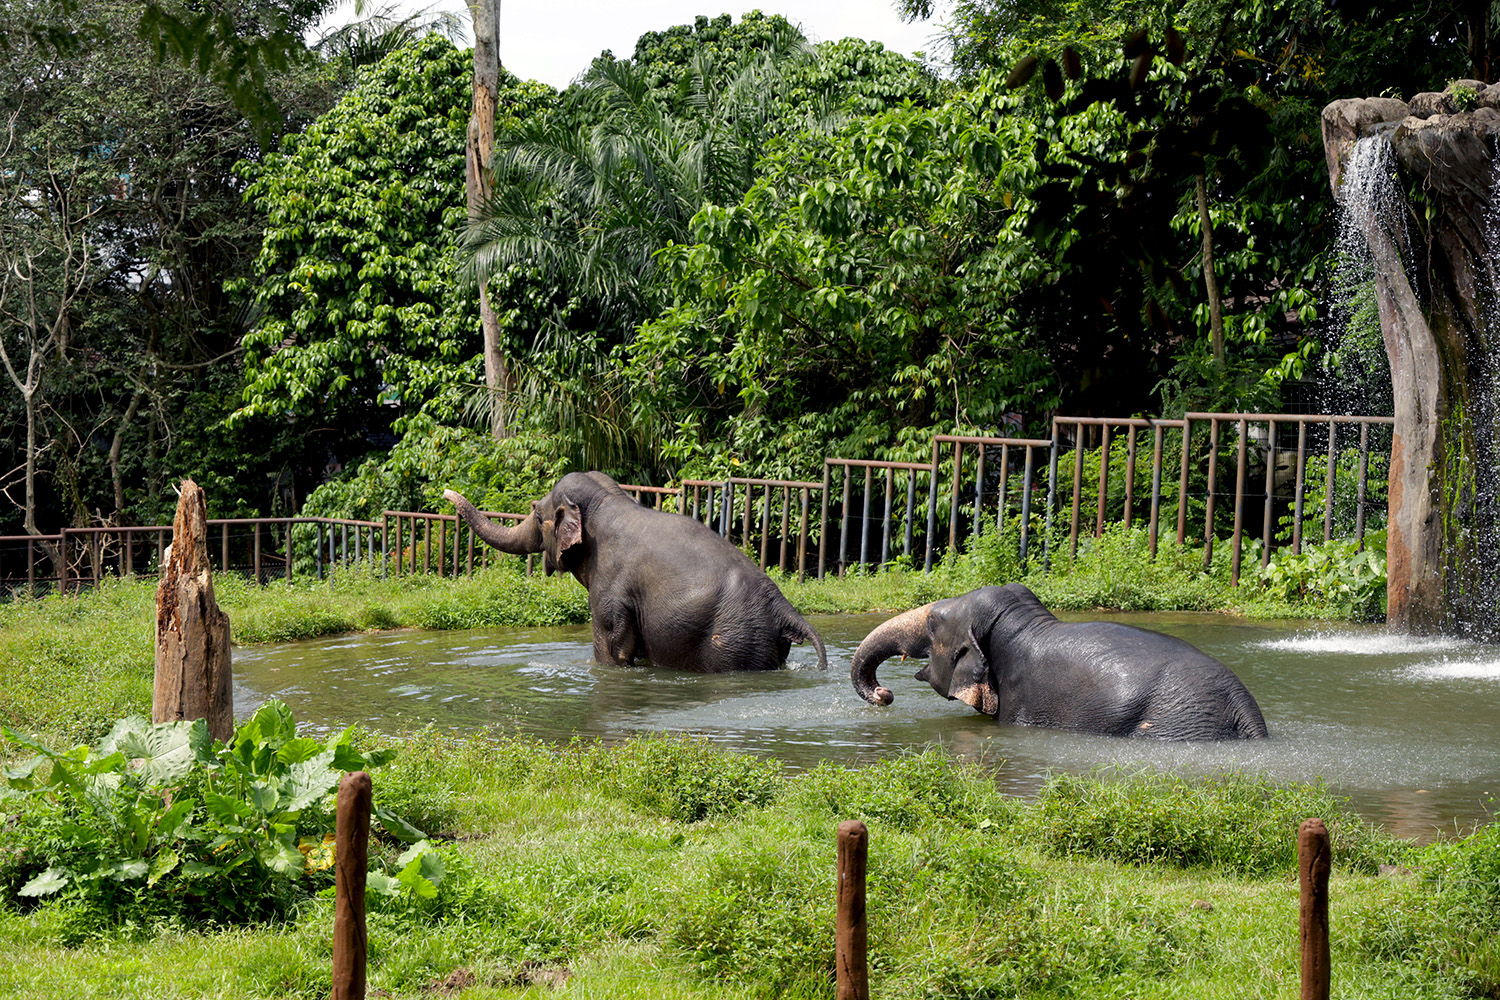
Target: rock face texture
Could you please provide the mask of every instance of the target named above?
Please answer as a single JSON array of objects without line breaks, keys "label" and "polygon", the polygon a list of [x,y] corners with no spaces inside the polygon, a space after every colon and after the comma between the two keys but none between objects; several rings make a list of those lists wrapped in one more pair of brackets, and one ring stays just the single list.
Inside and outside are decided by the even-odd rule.
[{"label": "rock face texture", "polygon": [[[1391,366],[1395,403],[1388,539],[1388,621],[1409,630],[1500,637],[1500,397],[1500,225],[1495,198],[1500,119],[1489,100],[1500,87],[1469,86],[1415,97],[1410,105],[1387,98],[1336,101],[1323,109],[1322,129],[1332,189],[1346,211],[1354,212],[1373,258],[1382,335]],[[1373,143],[1388,143],[1390,156],[1374,181],[1394,186],[1395,200],[1375,205],[1360,188],[1368,183]]]}]

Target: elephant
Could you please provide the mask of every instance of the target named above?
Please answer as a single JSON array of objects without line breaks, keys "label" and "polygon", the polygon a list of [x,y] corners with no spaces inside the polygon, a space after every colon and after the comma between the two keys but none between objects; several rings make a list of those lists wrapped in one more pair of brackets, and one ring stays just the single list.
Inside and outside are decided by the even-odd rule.
[{"label": "elephant", "polygon": [[1085,733],[1181,741],[1265,738],[1268,732],[1259,705],[1238,677],[1222,662],[1175,637],[1118,623],[1059,621],[1024,584],[984,587],[908,611],[881,624],[859,644],[851,664],[851,679],[858,694],[872,704],[889,705],[895,696],[876,681],[877,665],[896,654],[929,660],[914,676],[951,700],[959,700],[1003,723],[1064,729]]},{"label": "elephant", "polygon": [[469,501],[451,489],[444,493],[459,515],[483,541],[502,552],[517,554],[543,553],[546,573],[569,572],[588,590],[595,660],[608,665],[628,665],[641,658],[656,666],[713,673],[746,670],[769,670],[783,667],[792,642],[809,641],[816,649],[819,669],[826,669],[827,657],[822,637],[794,608],[768,576],[729,541],[693,518],[641,506],[610,477],[597,471],[564,475],[547,495],[531,504],[531,513],[511,528],[498,525],[477,511]]}]

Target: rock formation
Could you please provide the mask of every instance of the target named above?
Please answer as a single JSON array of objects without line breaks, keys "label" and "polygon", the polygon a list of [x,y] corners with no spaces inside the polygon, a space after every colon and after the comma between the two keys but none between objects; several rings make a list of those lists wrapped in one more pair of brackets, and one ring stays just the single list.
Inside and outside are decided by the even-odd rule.
[{"label": "rock formation", "polygon": [[[1495,217],[1496,150],[1500,137],[1500,87],[1461,80],[1444,92],[1417,94],[1409,103],[1382,97],[1336,101],[1322,111],[1323,136],[1332,189],[1347,211],[1355,211],[1374,261],[1379,315],[1395,393],[1388,538],[1388,621],[1412,631],[1441,631],[1491,639],[1500,636],[1500,454],[1496,405],[1500,397],[1500,220]],[[1360,140],[1389,143],[1391,166],[1378,168],[1394,175],[1395,209],[1356,203],[1352,172]]]}]

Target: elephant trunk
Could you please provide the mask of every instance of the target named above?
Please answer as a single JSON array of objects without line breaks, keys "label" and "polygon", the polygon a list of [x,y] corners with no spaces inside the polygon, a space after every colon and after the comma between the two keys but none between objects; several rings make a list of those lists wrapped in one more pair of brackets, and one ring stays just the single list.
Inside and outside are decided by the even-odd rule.
[{"label": "elephant trunk", "polygon": [[926,622],[933,604],[929,603],[886,621],[870,633],[857,648],[851,664],[851,680],[857,693],[865,700],[873,704],[889,705],[895,696],[889,689],[878,685],[875,669],[888,658],[899,653],[905,656],[926,657],[930,654],[931,644]]},{"label": "elephant trunk", "polygon": [[524,555],[540,552],[543,546],[541,527],[535,516],[529,516],[513,527],[500,526],[483,515],[463,496],[452,490],[444,490],[444,497],[455,505],[456,512],[481,539],[495,549],[510,554]]}]

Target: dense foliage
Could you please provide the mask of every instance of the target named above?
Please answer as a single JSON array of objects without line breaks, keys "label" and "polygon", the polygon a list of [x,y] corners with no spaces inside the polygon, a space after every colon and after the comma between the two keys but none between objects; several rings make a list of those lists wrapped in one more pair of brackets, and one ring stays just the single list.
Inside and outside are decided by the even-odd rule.
[{"label": "dense foliage", "polygon": [[[0,176],[0,322],[6,365],[0,377],[0,486],[15,503],[0,512],[0,534],[104,523],[158,523],[176,502],[169,485],[176,476],[191,474],[207,487],[215,516],[268,508],[299,452],[291,430],[276,422],[228,433],[216,424],[232,405],[241,375],[238,353],[244,318],[224,282],[243,273],[260,246],[260,219],[244,202],[235,163],[260,157],[263,133],[239,106],[245,91],[225,85],[215,65],[158,60],[151,39],[140,37],[141,4],[60,2],[0,6],[0,36],[8,39],[0,79],[0,146],[6,166]],[[297,130],[328,107],[336,83],[332,67],[275,59],[240,81],[275,97],[286,128]],[[288,22],[301,35],[310,5],[229,5],[248,37]],[[70,29],[53,44],[27,36],[38,20]],[[186,4],[151,4],[147,12],[195,19]],[[207,32],[229,30],[216,19]],[[157,19],[161,32],[177,22]]]},{"label": "dense foliage", "polygon": [[[811,45],[780,16],[708,17],[642,35],[627,59],[603,52],[566,91],[503,78],[495,196],[476,226],[466,221],[461,160],[470,89],[469,57],[438,36],[401,31],[325,64],[265,57],[257,82],[286,114],[289,135],[269,153],[215,65],[178,65],[184,21],[143,21],[111,3],[87,4],[88,24],[119,24],[121,46],[58,45],[47,30],[84,8],[59,0],[56,10],[9,8],[11,157],[28,165],[4,176],[10,220],[28,220],[29,179],[51,171],[63,202],[89,210],[6,227],[7,273],[7,351],[28,361],[2,382],[11,531],[164,519],[172,477],[190,472],[209,488],[212,513],[362,514],[437,503],[444,485],[513,509],[566,468],[598,467],[635,481],[742,472],[815,479],[821,455],[916,458],[932,431],[1040,432],[1055,412],[1115,414],[1326,406],[1315,385],[1334,304],[1326,285],[1332,230],[1317,111],[1333,97],[1434,87],[1485,66],[1496,34],[1471,2],[1428,17],[1411,5],[1191,2],[1168,11],[1132,0],[964,0],[943,27],[953,80],[876,44],[849,39]],[[318,3],[289,0],[198,27],[268,40],[316,15]],[[498,395],[482,389],[476,282],[496,305],[511,381]],[[496,404],[512,437],[490,440]],[[41,307],[25,322],[12,307],[26,296]],[[1369,310],[1341,314],[1369,334]],[[61,148],[90,150],[62,166]]]}]

